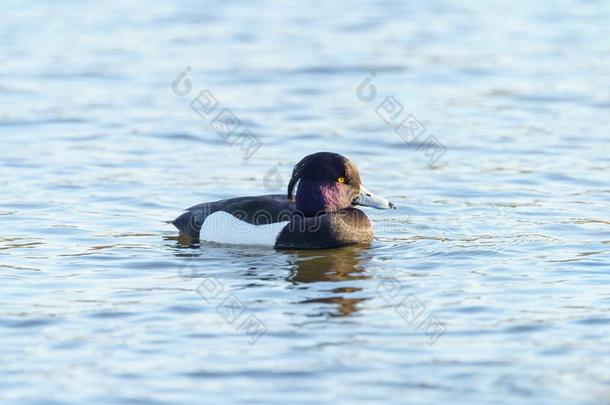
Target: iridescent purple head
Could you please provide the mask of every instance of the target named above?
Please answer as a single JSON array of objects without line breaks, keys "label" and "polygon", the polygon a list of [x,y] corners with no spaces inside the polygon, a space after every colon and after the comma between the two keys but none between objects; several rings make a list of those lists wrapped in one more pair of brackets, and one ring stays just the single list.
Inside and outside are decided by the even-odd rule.
[{"label": "iridescent purple head", "polygon": [[[336,211],[358,205],[369,206],[381,209],[394,208],[393,204],[386,200],[372,194],[362,186],[358,169],[352,161],[338,154],[329,152],[320,152],[307,156],[298,163],[293,170],[292,177],[288,186],[288,199],[295,198],[296,208],[307,216],[313,216],[323,213]],[[296,186],[296,196],[294,192]]]}]

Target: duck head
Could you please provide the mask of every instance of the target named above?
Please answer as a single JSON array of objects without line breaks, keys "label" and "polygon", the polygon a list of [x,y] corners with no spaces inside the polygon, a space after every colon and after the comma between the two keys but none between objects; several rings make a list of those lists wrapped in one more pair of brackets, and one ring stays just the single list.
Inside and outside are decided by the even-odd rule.
[{"label": "duck head", "polygon": [[373,194],[362,185],[358,169],[352,161],[339,154],[328,152],[318,152],[305,157],[295,166],[288,187],[288,199],[295,199],[297,209],[307,216],[312,216],[325,212],[331,212],[359,205],[382,209],[394,208],[394,205],[387,200]]}]

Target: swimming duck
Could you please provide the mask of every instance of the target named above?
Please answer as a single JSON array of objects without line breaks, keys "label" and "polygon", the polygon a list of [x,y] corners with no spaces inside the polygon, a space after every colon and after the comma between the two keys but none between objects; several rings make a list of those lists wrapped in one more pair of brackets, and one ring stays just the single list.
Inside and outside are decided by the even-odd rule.
[{"label": "swimming duck", "polygon": [[395,208],[392,203],[371,193],[362,185],[358,169],[351,160],[337,153],[319,152],[305,157],[294,167],[286,195],[269,195],[233,198],[199,204],[190,208],[172,222],[178,229],[181,235],[203,241],[250,245],[267,245],[279,249],[315,249],[332,248],[354,244],[370,243],[374,237],[370,221],[362,211],[354,207],[359,205],[382,209]]}]

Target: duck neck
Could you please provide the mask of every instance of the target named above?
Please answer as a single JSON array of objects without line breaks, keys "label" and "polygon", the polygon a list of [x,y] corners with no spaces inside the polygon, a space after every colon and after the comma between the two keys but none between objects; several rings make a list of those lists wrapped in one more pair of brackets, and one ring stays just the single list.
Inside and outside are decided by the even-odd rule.
[{"label": "duck neck", "polygon": [[311,180],[300,180],[295,198],[297,210],[302,212],[305,216],[310,217],[333,211],[340,209],[340,202],[338,190],[336,185],[321,181]]}]

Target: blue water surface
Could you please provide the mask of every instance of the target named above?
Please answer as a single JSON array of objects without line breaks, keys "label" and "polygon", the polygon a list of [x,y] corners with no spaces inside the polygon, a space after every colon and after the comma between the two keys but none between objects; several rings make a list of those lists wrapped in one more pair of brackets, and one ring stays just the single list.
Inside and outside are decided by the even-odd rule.
[{"label": "blue water surface", "polygon": [[[347,1],[99,2],[7,0],[0,12],[0,396],[3,403],[287,403],[475,403],[598,404],[610,401],[610,6],[604,1],[511,2],[501,1]],[[294,162],[320,149],[343,153],[358,163],[365,186],[399,206],[394,212],[367,210],[377,232],[372,247],[306,252],[212,245],[185,247],[167,222],[195,203],[234,196],[284,192]]]}]

